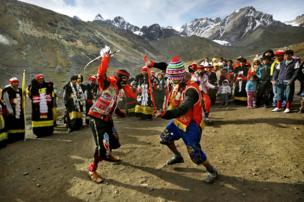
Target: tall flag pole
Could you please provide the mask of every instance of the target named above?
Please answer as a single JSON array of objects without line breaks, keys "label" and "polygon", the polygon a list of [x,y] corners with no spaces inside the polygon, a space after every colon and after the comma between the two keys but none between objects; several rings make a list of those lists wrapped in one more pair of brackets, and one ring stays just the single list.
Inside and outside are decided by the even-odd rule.
[{"label": "tall flag pole", "polygon": [[27,135],[26,130],[27,132],[26,127],[26,71],[24,68],[22,79],[22,105],[24,117],[24,125],[25,133],[25,137],[24,141],[26,141],[26,133]]}]

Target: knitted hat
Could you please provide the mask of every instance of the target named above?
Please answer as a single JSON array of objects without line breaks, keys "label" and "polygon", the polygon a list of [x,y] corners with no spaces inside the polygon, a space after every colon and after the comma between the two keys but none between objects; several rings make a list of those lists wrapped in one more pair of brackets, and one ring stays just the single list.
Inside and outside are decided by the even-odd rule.
[{"label": "knitted hat", "polygon": [[185,70],[184,62],[180,60],[180,57],[178,56],[174,56],[171,60],[167,67],[166,71],[166,75],[172,80],[180,81],[181,80],[184,78]]},{"label": "knitted hat", "polygon": [[229,82],[226,78],[222,83],[225,84],[223,83],[229,84]]}]

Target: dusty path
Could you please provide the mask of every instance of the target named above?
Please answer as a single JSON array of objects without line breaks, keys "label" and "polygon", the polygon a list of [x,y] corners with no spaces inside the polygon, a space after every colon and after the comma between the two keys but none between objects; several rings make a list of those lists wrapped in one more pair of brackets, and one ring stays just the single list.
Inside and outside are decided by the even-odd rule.
[{"label": "dusty path", "polygon": [[202,180],[206,174],[203,168],[192,163],[182,142],[178,141],[178,147],[184,155],[186,163],[175,166],[163,167],[164,162],[172,156],[165,146],[159,144],[159,134],[167,123],[163,120],[145,121],[139,121],[135,118],[117,119],[116,125],[121,134],[122,147],[114,152],[124,160],[120,165],[106,162],[99,167],[99,171],[106,179],[105,183],[97,185],[90,181],[87,176],[86,169],[93,152],[93,144],[89,128],[71,134],[59,133],[45,139],[31,139],[24,142],[12,144],[0,150],[0,201],[124,201],[226,201],[304,201],[304,115],[295,113],[287,114],[270,112],[270,109],[262,109],[248,110],[243,107],[231,107],[227,109],[217,108],[212,112],[213,125],[207,126],[204,132],[202,141],[203,147],[212,163],[217,167],[221,174],[220,178],[214,185],[205,185]]}]

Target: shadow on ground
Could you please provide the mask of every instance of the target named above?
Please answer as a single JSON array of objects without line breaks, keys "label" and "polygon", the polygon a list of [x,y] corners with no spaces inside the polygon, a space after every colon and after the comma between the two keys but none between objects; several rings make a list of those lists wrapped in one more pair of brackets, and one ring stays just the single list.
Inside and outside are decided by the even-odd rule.
[{"label": "shadow on ground", "polygon": [[[149,167],[135,165],[127,162],[122,162],[121,165],[130,166],[136,169],[146,172],[159,178],[159,179],[178,186],[176,189],[172,188],[159,187],[156,185],[149,185],[147,188],[139,185],[129,184],[123,183],[118,180],[119,176],[114,179],[107,179],[108,183],[120,187],[137,191],[153,197],[160,197],[166,200],[179,201],[254,201],[270,201],[273,196],[277,197],[281,196],[282,201],[300,201],[304,199],[304,184],[294,184],[270,182],[264,182],[252,181],[237,177],[221,175],[219,179],[215,184],[211,185],[204,184],[202,179],[197,179],[183,175],[183,173],[171,171],[166,168],[162,169],[157,169]],[[187,168],[183,168],[182,172],[203,172],[199,169]],[[294,191],[290,191],[292,187]],[[294,190],[295,186],[297,190]]]}]

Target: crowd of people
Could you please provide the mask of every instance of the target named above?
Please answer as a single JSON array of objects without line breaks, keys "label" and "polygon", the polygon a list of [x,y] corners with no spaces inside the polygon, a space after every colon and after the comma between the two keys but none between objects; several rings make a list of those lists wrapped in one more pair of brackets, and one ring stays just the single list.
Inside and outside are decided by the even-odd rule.
[{"label": "crowd of people", "polygon": [[[114,75],[108,76],[107,72],[112,52],[108,46],[101,50],[102,58],[96,75],[89,76],[88,82],[84,83],[84,77],[80,74],[72,76],[63,89],[63,99],[65,107],[64,122],[69,133],[81,129],[83,125],[90,125],[96,145],[93,160],[88,169],[90,178],[97,183],[103,182],[102,177],[96,172],[99,162],[103,160],[110,161],[119,161],[118,157],[114,156],[111,151],[120,147],[119,137],[112,118],[113,112],[121,117],[130,116],[136,116],[142,120],[152,120],[157,117],[171,120],[160,136],[160,142],[165,145],[173,152],[174,156],[167,161],[167,165],[184,162],[183,158],[173,142],[181,138],[186,145],[190,157],[195,164],[203,165],[208,172],[206,182],[211,183],[217,178],[218,173],[208,160],[200,145],[201,134],[206,123],[210,122],[209,117],[211,107],[217,103],[222,106],[227,107],[232,100],[235,104],[246,105],[249,110],[258,107],[273,107],[272,112],[283,111],[287,113],[291,112],[295,89],[295,81],[300,80],[300,90],[297,94],[302,97],[299,112],[304,113],[304,69],[300,59],[294,55],[293,50],[268,50],[254,58],[251,63],[244,57],[238,57],[235,62],[222,58],[205,58],[201,61],[186,66],[179,56],[174,56],[169,63],[150,61],[145,60],[146,64],[141,68],[139,74],[132,77],[128,71],[123,69],[117,70]],[[30,85],[23,91],[19,86],[19,80],[15,77],[9,79],[9,84],[1,90],[0,111],[0,147],[4,146],[9,143],[25,139],[25,116],[23,100],[26,96],[31,99],[32,113],[32,131],[37,137],[41,137],[53,134],[56,121],[57,96],[52,82],[46,82],[43,74],[36,74]],[[125,111],[119,109],[123,107]]]}]

